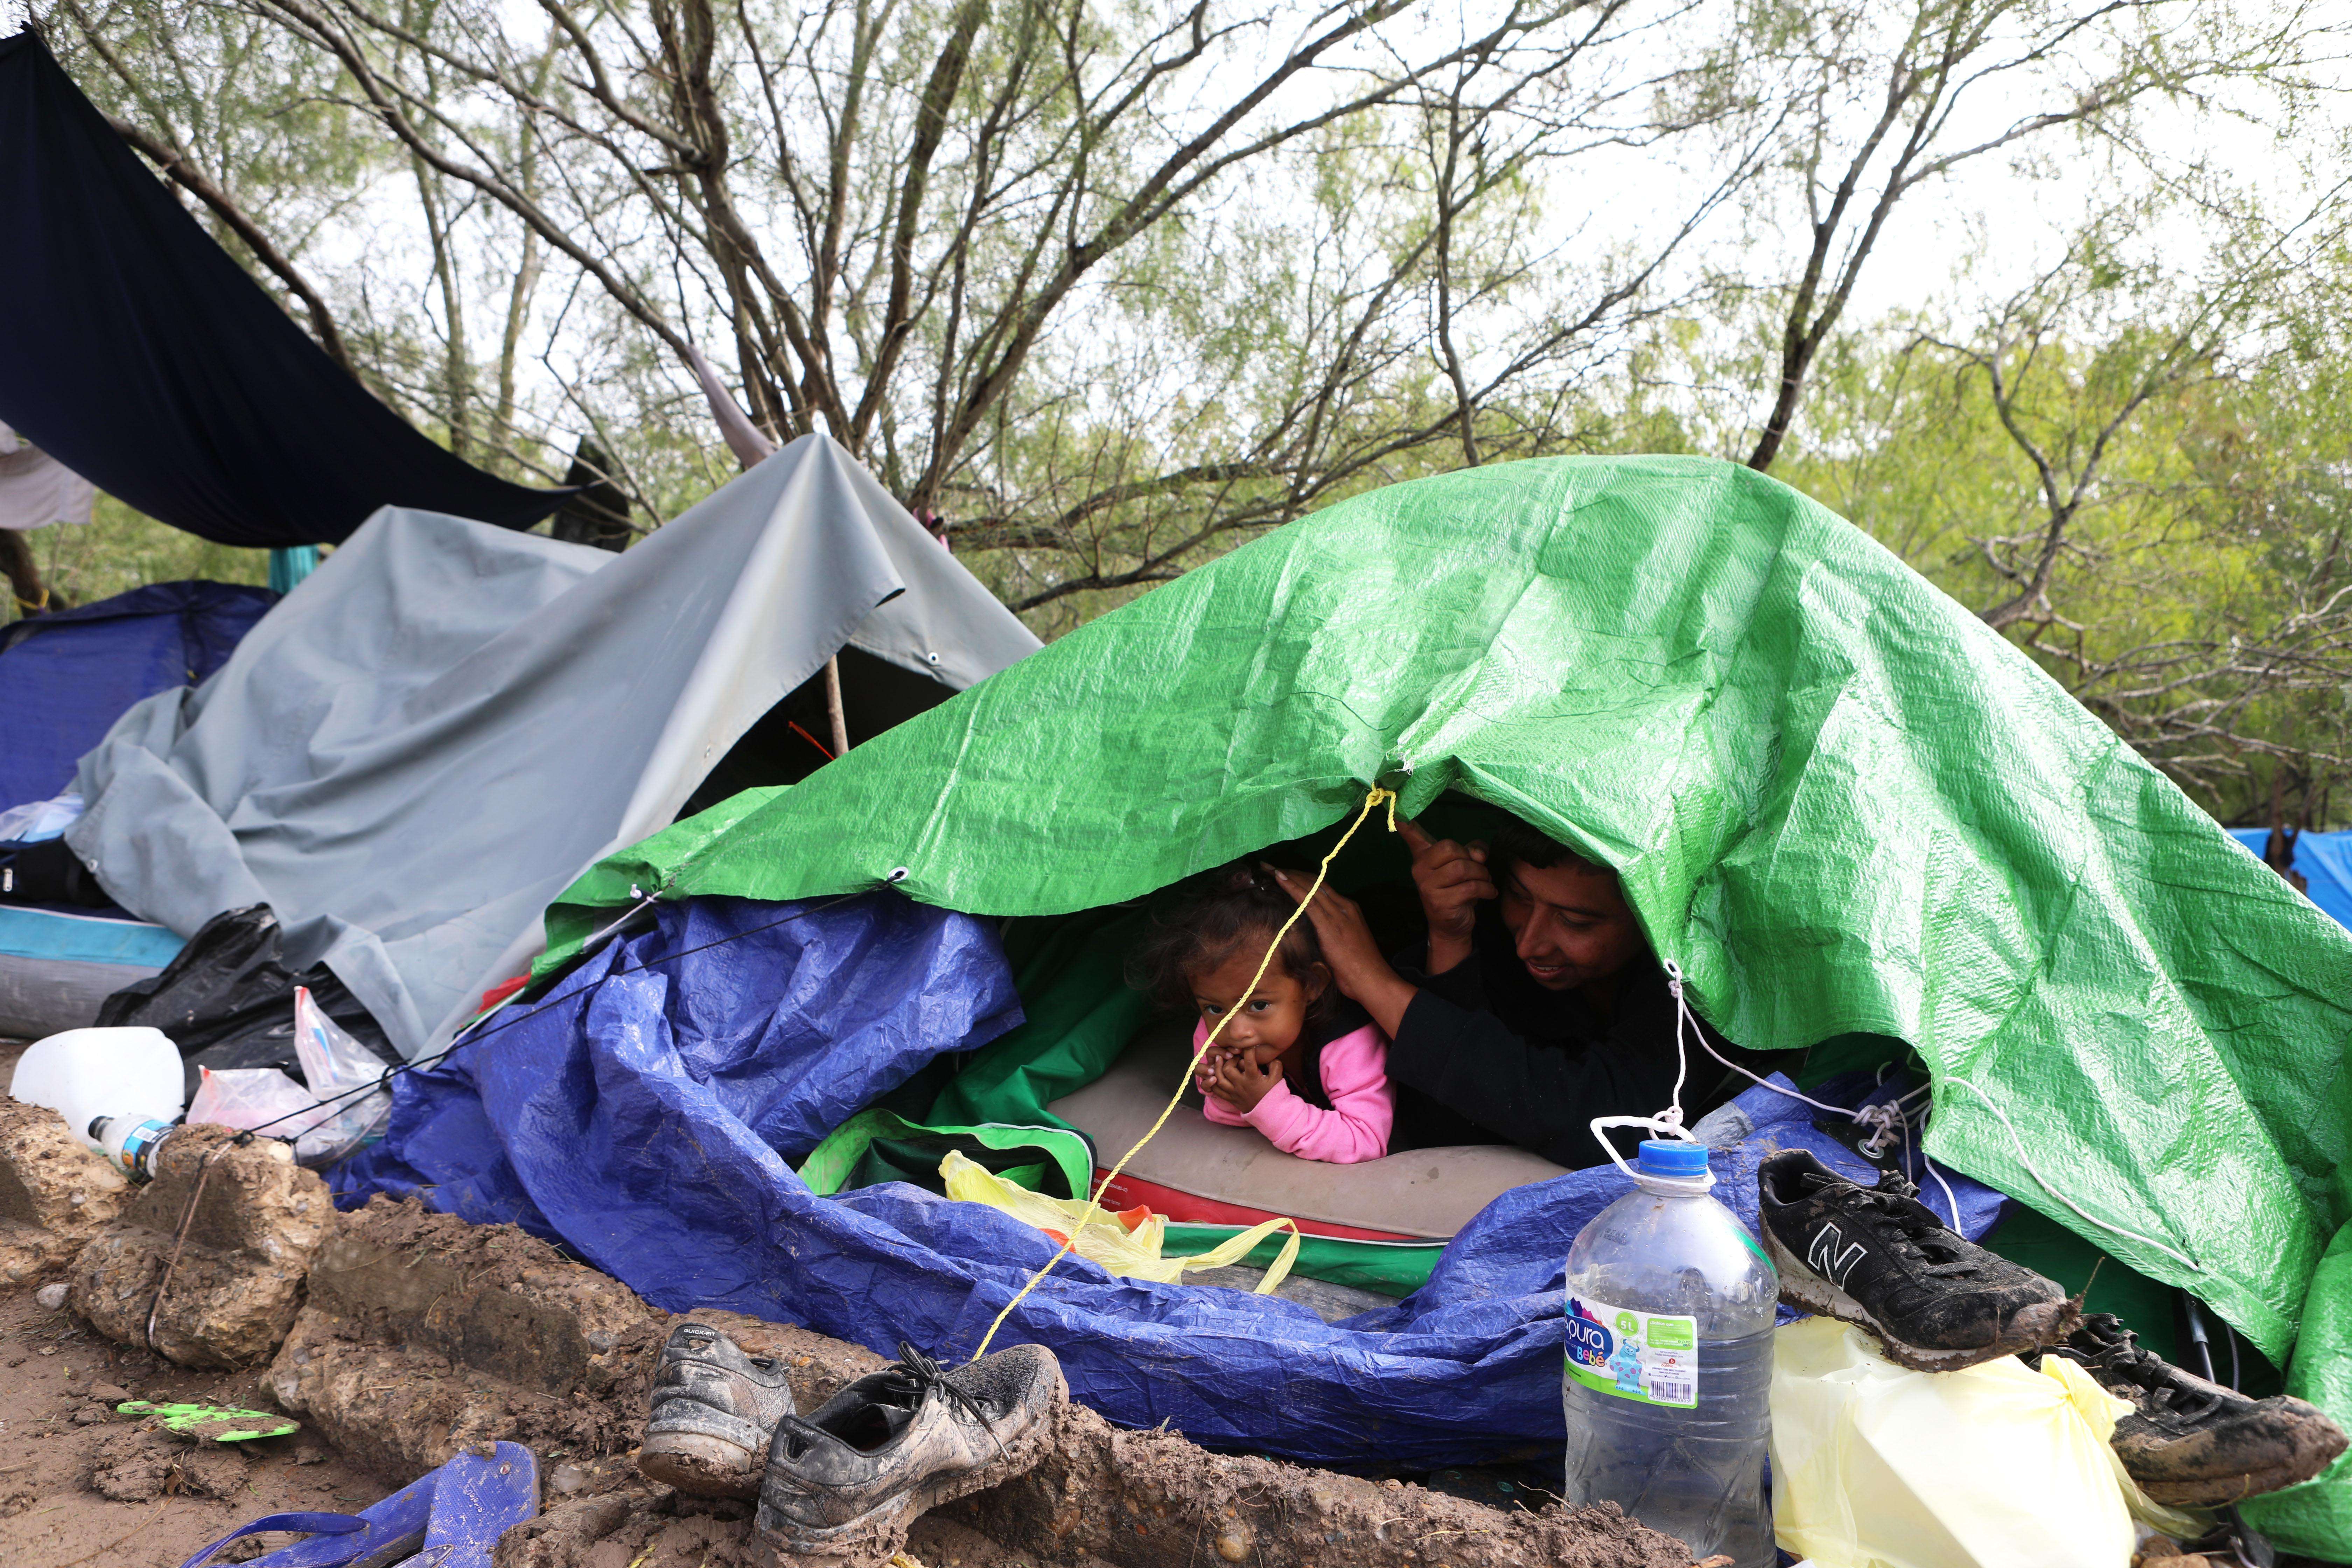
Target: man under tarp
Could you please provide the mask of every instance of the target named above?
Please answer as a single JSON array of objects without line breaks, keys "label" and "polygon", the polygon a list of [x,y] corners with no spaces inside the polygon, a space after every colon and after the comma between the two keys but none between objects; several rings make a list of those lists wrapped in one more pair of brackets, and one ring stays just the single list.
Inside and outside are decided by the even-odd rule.
[{"label": "man under tarp", "polygon": [[[1587,1127],[1592,1118],[1649,1113],[1675,1100],[1693,1122],[1749,1085],[1727,1062],[1762,1077],[1769,1060],[1731,1046],[1695,1019],[1686,1026],[1613,870],[1588,860],[1517,819],[1499,813],[1492,844],[1436,838],[1408,819],[1400,823],[1429,934],[1425,945],[1396,964],[1384,956],[1356,901],[1327,889],[1306,906],[1340,991],[1365,1009],[1391,1042],[1385,1064],[1396,1089],[1396,1150],[1493,1142],[1511,1142],[1570,1169],[1593,1163],[1599,1155]],[[1293,898],[1305,898],[1312,877],[1277,868],[1273,874]]]}]

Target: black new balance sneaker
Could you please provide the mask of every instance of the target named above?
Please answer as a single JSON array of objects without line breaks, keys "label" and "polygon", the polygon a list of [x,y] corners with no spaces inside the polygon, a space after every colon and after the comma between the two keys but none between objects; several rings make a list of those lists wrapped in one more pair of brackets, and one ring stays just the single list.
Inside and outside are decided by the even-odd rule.
[{"label": "black new balance sneaker", "polygon": [[2062,1341],[2080,1320],[2079,1306],[2053,1281],[1967,1241],[1916,1200],[1912,1185],[1891,1173],[1867,1189],[1832,1172],[1807,1151],[1786,1151],[1767,1158],[1759,1171],[1760,1215],[1768,1254],[1780,1274],[1781,1298],[1793,1307],[1854,1323],[1879,1338],[1890,1360],[1919,1371],[1954,1370]]},{"label": "black new balance sneaker", "polygon": [[877,1568],[903,1548],[908,1526],[931,1508],[1023,1474],[1042,1458],[1054,1410],[1067,1398],[1066,1384],[1055,1356],[1041,1346],[1013,1346],[950,1373],[903,1342],[898,1364],[854,1382],[805,1419],[791,1415],[779,1424],[769,1450],[752,1536],[767,1563],[841,1564],[843,1568]]},{"label": "black new balance sneaker", "polygon": [[2347,1436],[2324,1412],[2303,1401],[2282,1395],[2255,1400],[2175,1366],[2138,1346],[2136,1336],[2110,1313],[2090,1314],[2066,1341],[2047,1352],[2080,1363],[2105,1389],[2135,1406],[2119,1418],[2110,1440],[2129,1476],[2156,1501],[2177,1507],[2222,1506],[2313,1479],[2347,1448]]},{"label": "black new balance sneaker", "polygon": [[779,1421],[793,1414],[793,1396],[774,1358],[749,1355],[717,1328],[689,1321],[676,1327],[662,1351],[651,1394],[651,1411],[637,1462],[643,1474],[682,1491],[702,1496],[751,1498],[759,1494],[769,1442]]}]

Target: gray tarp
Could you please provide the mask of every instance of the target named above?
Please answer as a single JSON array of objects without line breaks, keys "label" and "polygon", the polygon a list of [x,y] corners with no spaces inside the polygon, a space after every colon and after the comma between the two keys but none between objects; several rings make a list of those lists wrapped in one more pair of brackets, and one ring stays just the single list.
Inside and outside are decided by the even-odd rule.
[{"label": "gray tarp", "polygon": [[541,908],[587,865],[667,826],[701,778],[751,724],[846,644],[960,690],[1035,649],[1037,640],[835,442],[813,436],[793,443],[620,556],[436,513],[383,509],[259,624],[212,681],[140,702],[80,763],[79,786],[90,804],[68,841],[121,905],[185,935],[223,910],[267,900],[284,922],[289,968],[325,961],[411,1056],[446,1037],[487,987],[520,971],[541,943]]}]

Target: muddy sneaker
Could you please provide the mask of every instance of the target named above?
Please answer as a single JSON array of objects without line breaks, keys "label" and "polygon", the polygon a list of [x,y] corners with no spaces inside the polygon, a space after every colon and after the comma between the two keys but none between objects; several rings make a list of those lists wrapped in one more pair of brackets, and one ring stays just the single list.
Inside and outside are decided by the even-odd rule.
[{"label": "muddy sneaker", "polygon": [[1890,1360],[1919,1371],[1953,1370],[2060,1342],[2080,1321],[2079,1308],[2054,1282],[1968,1242],[1916,1200],[1910,1184],[1891,1173],[1869,1189],[1839,1175],[1805,1151],[1785,1151],[1765,1160],[1759,1176],[1760,1215],[1767,1252],[1780,1274],[1781,1297],[1794,1308],[1854,1323],[1880,1339]]},{"label": "muddy sneaker", "polygon": [[778,1423],[793,1413],[793,1400],[786,1377],[773,1358],[749,1355],[722,1332],[708,1325],[688,1321],[677,1326],[662,1350],[651,1394],[651,1411],[638,1458],[639,1470],[652,1479],[697,1496],[751,1498],[758,1495],[768,1445]]},{"label": "muddy sneaker", "polygon": [[2046,1353],[2064,1356],[2084,1366],[2104,1387],[2135,1407],[2119,1418],[2110,1440],[2126,1472],[2153,1500],[2175,1506],[2205,1508],[2224,1505],[2313,1479],[2347,1448],[2347,1436],[2323,1412],[2303,1401],[2282,1395],[2256,1400],[2170,1364],[2138,1346],[2136,1336],[2110,1313],[2090,1314],[2067,1340]]},{"label": "muddy sneaker", "polygon": [[1042,1458],[1053,1411],[1067,1395],[1056,1359],[1042,1346],[1015,1346],[950,1373],[903,1342],[898,1364],[854,1382],[807,1418],[787,1417],[779,1425],[768,1454],[753,1534],[767,1563],[791,1564],[807,1559],[860,1568],[884,1563],[903,1547],[908,1526],[929,1509],[1026,1472]]}]

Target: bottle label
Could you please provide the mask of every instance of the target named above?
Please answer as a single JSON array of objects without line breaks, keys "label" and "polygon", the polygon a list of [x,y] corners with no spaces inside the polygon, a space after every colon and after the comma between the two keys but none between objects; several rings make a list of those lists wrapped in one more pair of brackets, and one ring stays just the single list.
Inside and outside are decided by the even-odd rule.
[{"label": "bottle label", "polygon": [[1566,1369],[1569,1375],[1595,1392],[1643,1404],[1677,1408],[1696,1407],[1698,1351],[1696,1317],[1646,1313],[1571,1295],[1568,1299]]}]

